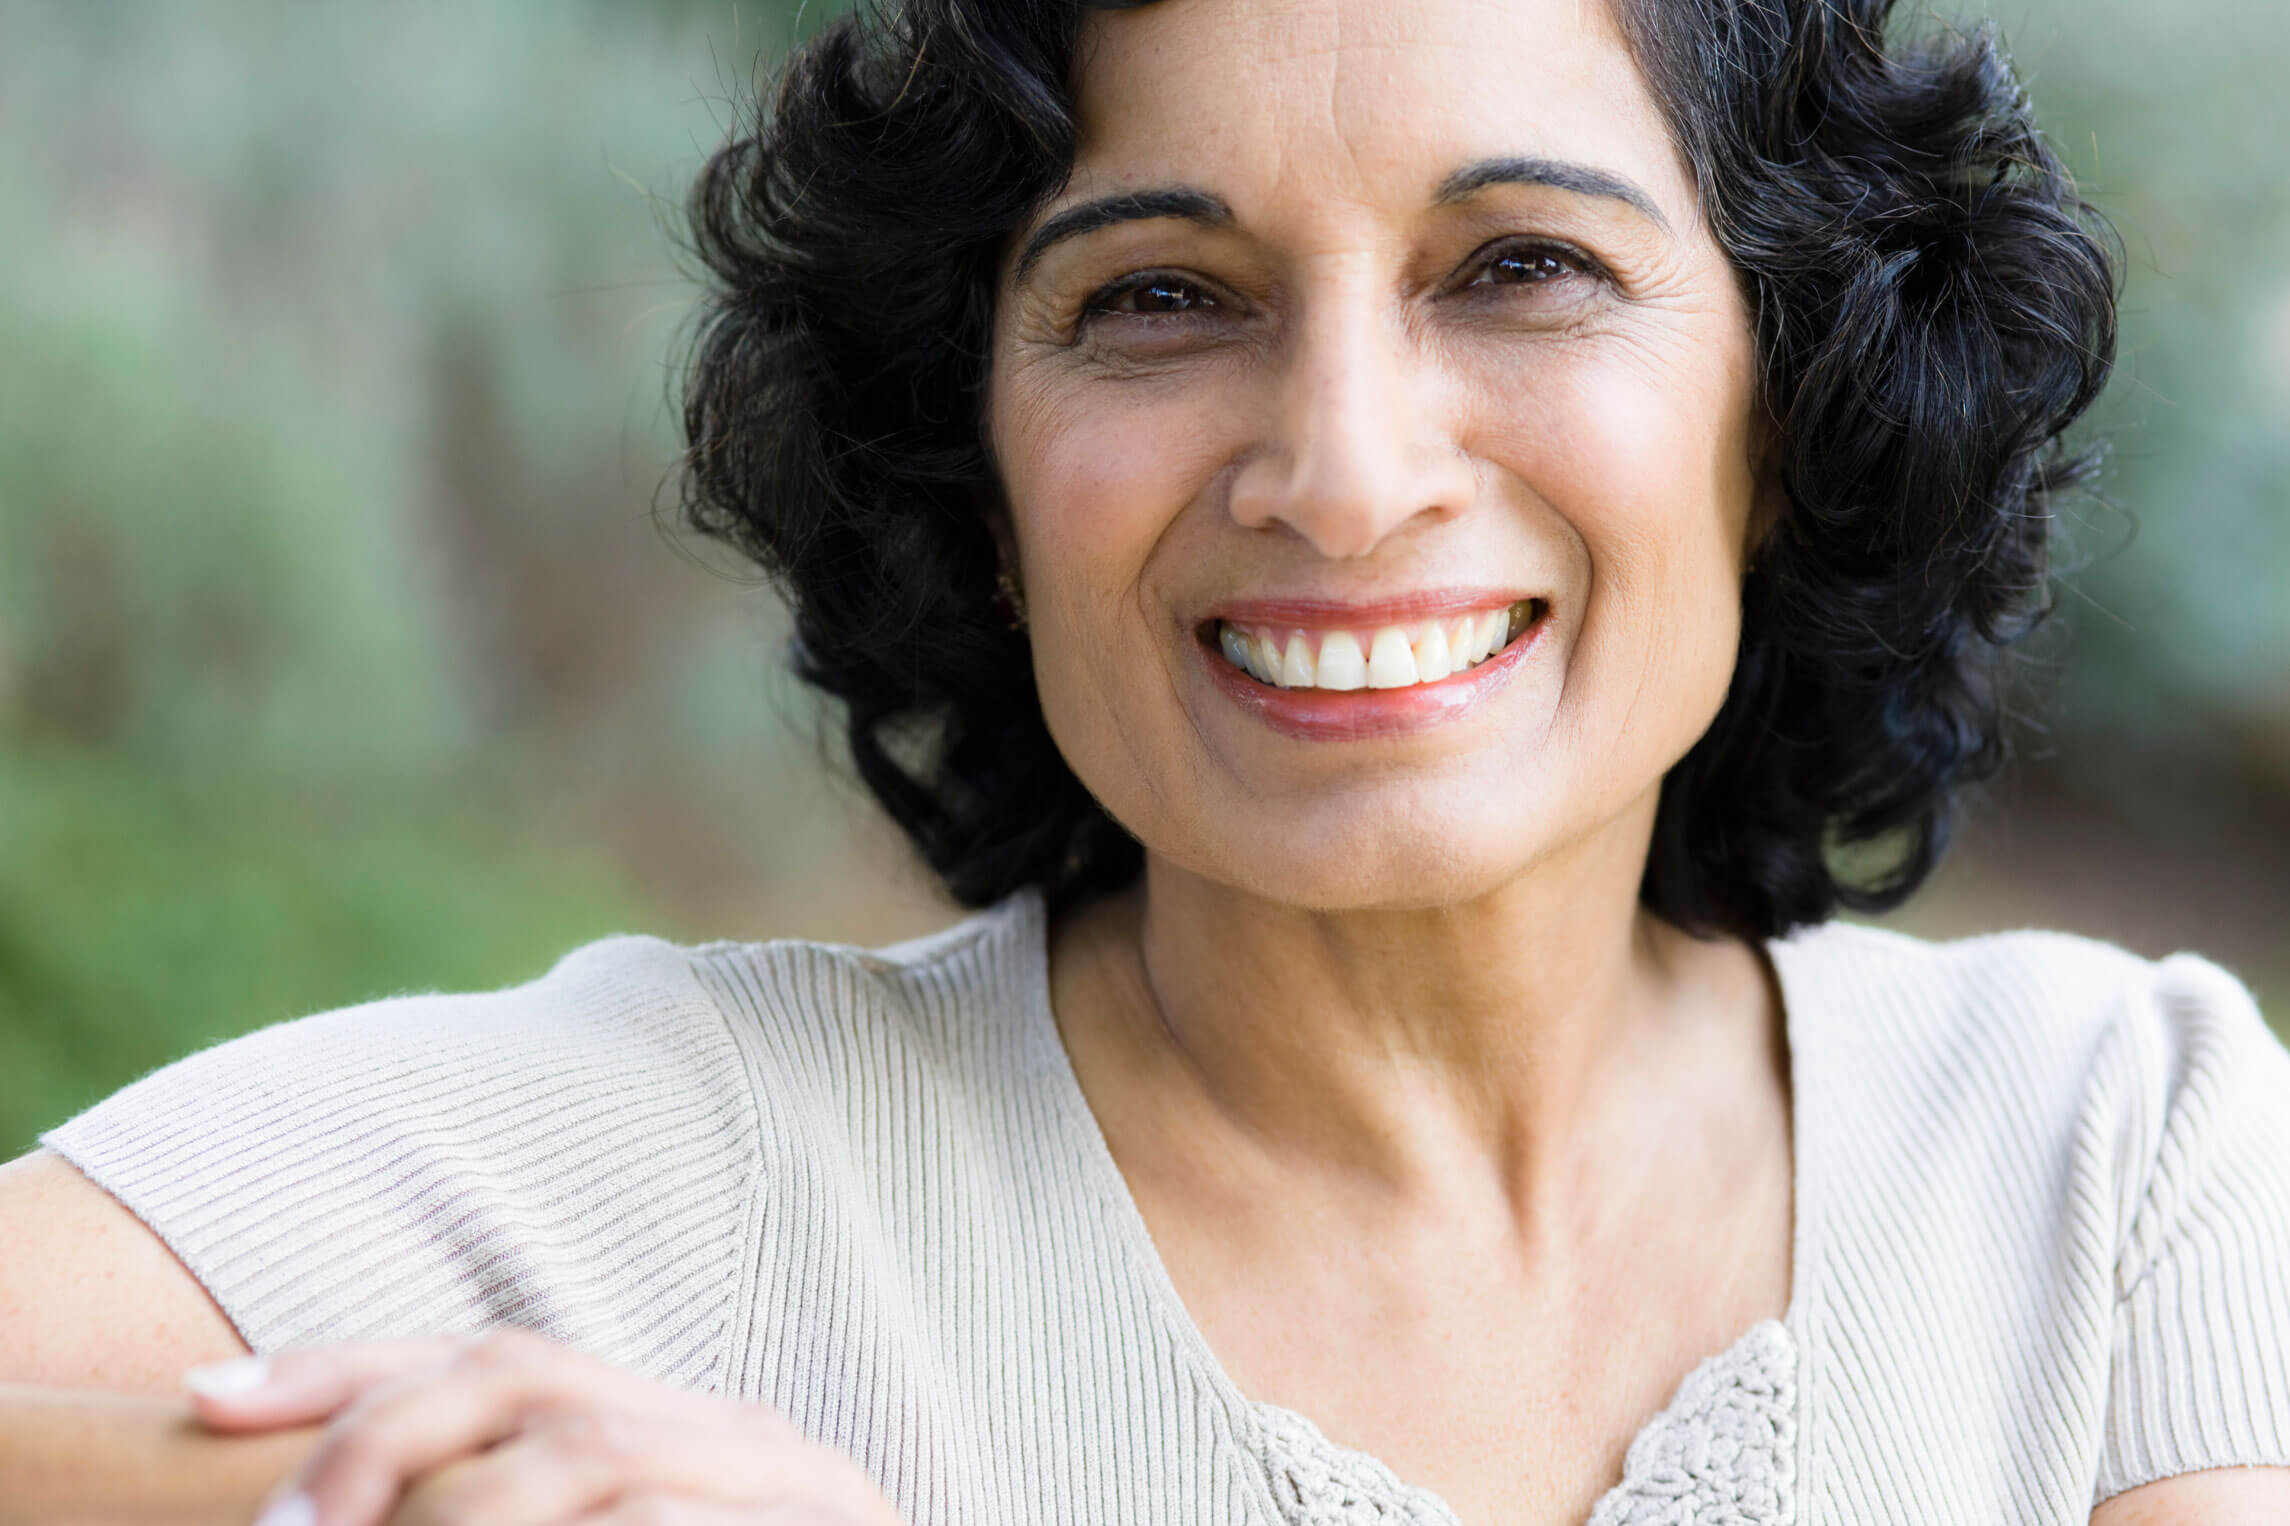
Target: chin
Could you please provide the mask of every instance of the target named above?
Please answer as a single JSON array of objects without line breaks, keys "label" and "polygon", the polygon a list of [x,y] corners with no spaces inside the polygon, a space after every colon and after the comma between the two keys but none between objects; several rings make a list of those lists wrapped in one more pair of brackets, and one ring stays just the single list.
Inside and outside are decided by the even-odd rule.
[{"label": "chin", "polygon": [[1430,812],[1386,808],[1370,813],[1357,808],[1263,814],[1229,830],[1200,833],[1193,852],[1161,854],[1191,873],[1275,903],[1311,911],[1418,910],[1465,903],[1492,893],[1519,876],[1538,855],[1540,833],[1511,813],[1497,821],[1484,811]]}]

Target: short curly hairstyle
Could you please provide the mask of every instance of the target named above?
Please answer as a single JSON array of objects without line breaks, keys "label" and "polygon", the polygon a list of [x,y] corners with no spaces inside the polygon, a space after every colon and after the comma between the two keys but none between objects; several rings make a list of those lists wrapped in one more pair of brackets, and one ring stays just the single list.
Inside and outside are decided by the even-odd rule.
[{"label": "short curly hairstyle", "polygon": [[[1681,928],[1755,938],[1905,899],[1939,862],[1962,789],[2003,762],[2005,654],[2048,606],[2047,548],[2056,498],[2095,464],[2061,440],[2109,376],[2115,345],[2116,246],[2043,137],[1991,31],[1893,35],[1893,0],[1618,0],[1625,34],[1697,179],[1708,222],[1748,296],[1784,511],[1746,578],[1741,645],[1729,694],[1710,729],[1664,780],[1641,901]],[[796,671],[841,702],[857,773],[960,902],[980,906],[1031,884],[1055,906],[1133,880],[1143,852],[1070,771],[1045,726],[1025,644],[997,603],[996,480],[984,438],[983,407],[997,271],[1010,237],[1068,177],[1074,145],[1072,54],[1089,0],[885,0],[834,24],[788,59],[770,101],[706,163],[691,197],[691,235],[709,284],[684,386],[686,517],[763,563],[792,602]]]}]

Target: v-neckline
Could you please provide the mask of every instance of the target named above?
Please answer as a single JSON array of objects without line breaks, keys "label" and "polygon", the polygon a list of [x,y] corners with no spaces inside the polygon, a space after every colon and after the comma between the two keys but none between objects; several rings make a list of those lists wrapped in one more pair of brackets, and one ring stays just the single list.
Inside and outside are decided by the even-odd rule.
[{"label": "v-neckline", "polygon": [[[1406,1481],[1374,1454],[1329,1440],[1307,1415],[1242,1393],[1188,1312],[1078,1079],[1056,1023],[1051,997],[1047,909],[1037,895],[1027,895],[1024,913],[1027,954],[1024,1021],[1043,1051],[1054,1107],[1075,1134],[1083,1170],[1106,1208],[1106,1218],[1130,1266],[1141,1281],[1151,1312],[1253,1448],[1261,1449],[1267,1434],[1296,1436],[1362,1476],[1388,1481],[1397,1498],[1428,1518],[1424,1526],[1463,1526],[1458,1515],[1435,1491]],[[1813,1153],[1805,1132],[1809,1109],[1802,1104],[1810,1012],[1807,970],[1793,967],[1801,950],[1791,941],[1769,940],[1762,944],[1783,1009],[1792,1157],[1791,1292],[1784,1316],[1757,1320],[1727,1347],[1699,1362],[1667,1404],[1635,1430],[1625,1456],[1693,1419],[1688,1405],[1704,1375],[1752,1359],[1777,1330],[1799,1370],[1805,1364],[1807,1312],[1812,1302],[1818,1231],[1816,1181],[1806,1166]],[[1626,1459],[1624,1474],[1601,1495],[1583,1526],[1593,1526],[1632,1483]],[[1795,1385],[1794,1406],[1802,1409],[1802,1385]],[[1801,1426],[1791,1444],[1802,1453]]]}]

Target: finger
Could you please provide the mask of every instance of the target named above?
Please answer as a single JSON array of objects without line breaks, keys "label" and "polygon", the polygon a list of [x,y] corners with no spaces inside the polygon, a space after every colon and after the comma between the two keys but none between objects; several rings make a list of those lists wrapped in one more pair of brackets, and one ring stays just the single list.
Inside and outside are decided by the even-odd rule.
[{"label": "finger", "polygon": [[564,1361],[564,1350],[529,1333],[501,1330],[455,1348],[444,1361],[368,1388],[333,1418],[325,1438],[282,1492],[298,1494],[309,1502],[317,1526],[371,1526],[389,1513],[409,1483],[448,1462],[483,1451],[517,1432],[533,1408],[550,1396],[573,1397],[583,1374]]},{"label": "finger", "polygon": [[727,1506],[708,1501],[649,1494],[627,1497],[567,1522],[565,1526],[901,1526],[886,1504],[880,1513],[856,1513],[848,1506],[795,1501],[759,1507]]},{"label": "finger", "polygon": [[304,1347],[192,1368],[183,1376],[196,1416],[211,1429],[227,1432],[261,1431],[322,1421],[372,1385],[447,1361],[462,1342],[449,1337]]},{"label": "finger", "polygon": [[710,1502],[651,1495],[624,1498],[569,1520],[566,1526],[809,1526],[809,1522],[820,1519],[773,1509],[769,1515],[759,1514],[755,1508],[721,1505]]},{"label": "finger", "polygon": [[522,1329],[504,1327],[458,1347],[445,1362],[371,1387],[335,1416],[324,1439],[288,1488],[309,1498],[321,1526],[372,1526],[391,1510],[406,1488],[436,1468],[509,1439],[539,1413],[586,1409],[657,1413],[701,1430],[720,1424],[721,1401],[655,1382]]},{"label": "finger", "polygon": [[585,1408],[532,1415],[515,1435],[480,1455],[448,1463],[413,1484],[390,1519],[390,1526],[554,1526],[630,1494],[649,1491],[747,1507],[815,1498],[841,1498],[850,1493],[849,1460],[809,1443],[788,1420],[762,1407],[719,1404],[713,1425],[697,1426],[681,1416]]}]

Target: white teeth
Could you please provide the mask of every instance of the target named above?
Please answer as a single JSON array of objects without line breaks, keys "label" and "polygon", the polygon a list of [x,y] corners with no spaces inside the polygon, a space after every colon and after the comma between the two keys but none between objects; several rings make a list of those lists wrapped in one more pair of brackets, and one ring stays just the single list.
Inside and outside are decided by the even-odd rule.
[{"label": "white teeth", "polygon": [[1261,682],[1279,683],[1280,664],[1276,659],[1269,663],[1264,659],[1270,644],[1269,638],[1252,638],[1228,626],[1220,629],[1220,646],[1227,659]]},{"label": "white teeth", "polygon": [[1300,631],[1290,635],[1283,658],[1278,681],[1284,687],[1312,687],[1315,683],[1316,664],[1309,643]]},{"label": "white teeth", "polygon": [[1383,627],[1376,634],[1369,654],[1367,680],[1370,687],[1384,689],[1411,686],[1419,681],[1417,665],[1405,632],[1396,627]]},{"label": "white teeth", "polygon": [[1515,629],[1522,632],[1539,616],[1539,600],[1506,608],[1407,626],[1394,625],[1359,631],[1336,630],[1320,633],[1218,625],[1218,645],[1226,660],[1267,685],[1340,691],[1398,688],[1439,681],[1482,663],[1509,643]]},{"label": "white teeth", "polygon": [[1448,676],[1455,668],[1445,630],[1436,620],[1428,625],[1425,633],[1413,646],[1413,655],[1419,682],[1435,682]]},{"label": "white teeth", "polygon": [[1366,661],[1357,639],[1349,632],[1337,631],[1327,635],[1323,640],[1317,663],[1317,688],[1329,690],[1345,691],[1361,689],[1367,682]]},{"label": "white teeth", "polygon": [[1482,659],[1501,649],[1506,643],[1509,624],[1509,609],[1490,611],[1481,617],[1481,642],[1479,655]]}]

